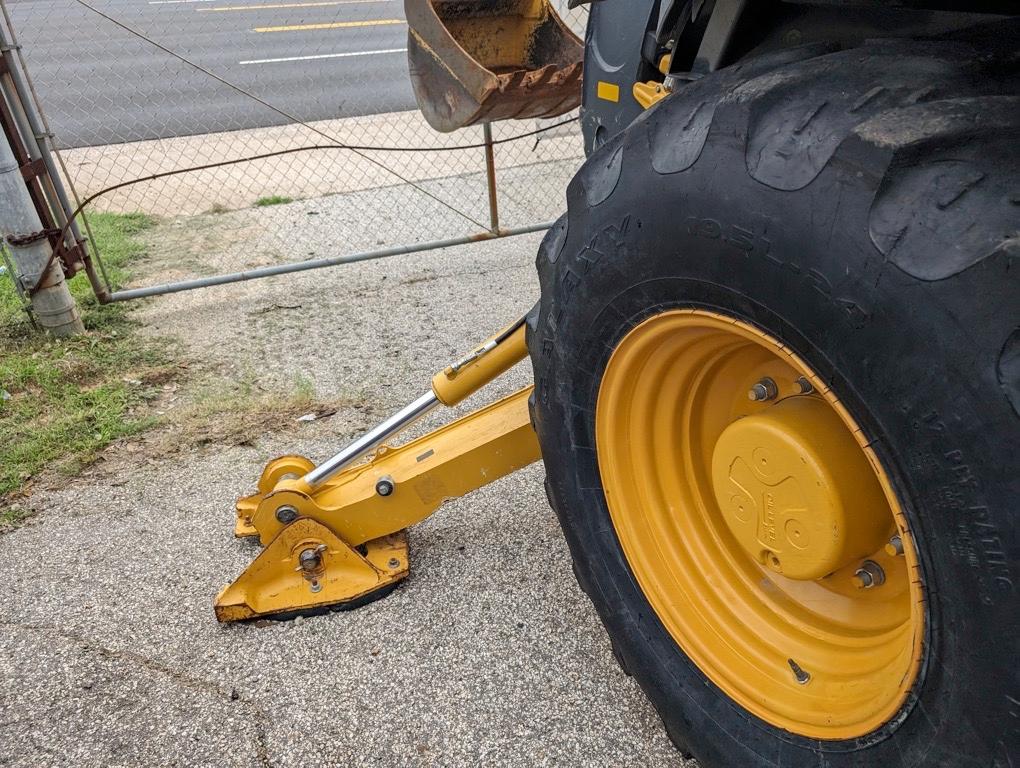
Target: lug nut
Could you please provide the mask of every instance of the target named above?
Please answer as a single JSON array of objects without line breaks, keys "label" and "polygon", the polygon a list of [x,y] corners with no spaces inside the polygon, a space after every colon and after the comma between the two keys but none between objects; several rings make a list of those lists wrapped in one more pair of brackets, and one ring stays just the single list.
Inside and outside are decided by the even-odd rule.
[{"label": "lug nut", "polygon": [[805,377],[801,376],[796,381],[796,383],[800,389],[801,394],[808,394],[813,392],[814,388],[811,382]]},{"label": "lug nut", "polygon": [[756,402],[760,402],[775,399],[778,395],[778,388],[775,381],[769,377],[765,377],[751,387],[748,393],[749,400]]},{"label": "lug nut", "polygon": [[391,477],[387,475],[379,479],[376,484],[375,489],[378,495],[384,497],[390,496],[395,491],[395,483]]},{"label": "lug nut", "polygon": [[884,571],[879,564],[871,560],[864,560],[855,573],[853,580],[857,587],[863,589],[869,589],[884,584],[885,580],[885,575]]},{"label": "lug nut", "polygon": [[894,557],[904,555],[904,548],[901,536],[895,534],[885,546],[884,549],[887,554]]},{"label": "lug nut", "polygon": [[296,520],[299,515],[297,509],[292,506],[285,505],[277,508],[275,515],[278,521],[283,524],[288,524]]}]

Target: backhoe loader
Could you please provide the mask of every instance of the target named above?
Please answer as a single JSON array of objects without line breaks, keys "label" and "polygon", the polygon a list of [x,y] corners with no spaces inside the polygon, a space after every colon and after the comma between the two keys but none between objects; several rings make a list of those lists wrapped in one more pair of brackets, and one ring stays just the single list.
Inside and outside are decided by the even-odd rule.
[{"label": "backhoe loader", "polygon": [[[617,661],[645,690],[677,748],[707,768],[1020,765],[1020,694],[1017,509],[1020,490],[1020,30],[1016,3],[987,0],[599,0],[591,3],[583,43],[545,0],[406,0],[410,76],[422,113],[440,132],[502,119],[552,117],[579,108],[587,159],[567,188],[567,213],[547,232],[536,259],[542,292],[536,306],[435,376],[421,397],[323,463],[292,455],[269,462],[253,495],[238,501],[235,534],[260,538],[262,553],[215,601],[220,621],[286,617],[355,606],[386,594],[408,575],[407,529],[444,503],[541,459],[549,502],[561,522],[579,583],[604,622]],[[535,384],[401,446],[394,437],[432,409],[456,404],[529,355]]]}]

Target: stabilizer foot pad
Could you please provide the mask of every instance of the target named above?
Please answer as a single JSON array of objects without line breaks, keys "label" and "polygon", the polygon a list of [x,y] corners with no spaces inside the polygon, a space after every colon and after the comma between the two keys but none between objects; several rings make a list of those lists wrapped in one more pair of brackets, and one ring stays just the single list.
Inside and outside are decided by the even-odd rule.
[{"label": "stabilizer foot pad", "polygon": [[220,592],[215,602],[216,618],[222,622],[243,621],[260,617],[289,618],[305,614],[355,607],[385,595],[409,573],[406,531],[372,540],[355,550],[322,524],[304,517],[286,526],[235,581]]}]

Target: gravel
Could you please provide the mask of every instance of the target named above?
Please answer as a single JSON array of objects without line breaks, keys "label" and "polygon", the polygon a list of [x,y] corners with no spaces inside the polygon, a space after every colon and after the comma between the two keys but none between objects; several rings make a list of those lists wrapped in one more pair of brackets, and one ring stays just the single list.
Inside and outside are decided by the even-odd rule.
[{"label": "gravel", "polygon": [[[33,500],[42,513],[0,543],[0,766],[154,766],[589,766],[683,765],[637,685],[618,668],[595,612],[574,581],[565,544],[544,498],[540,463],[448,505],[411,531],[412,575],[392,596],[355,611],[287,622],[221,626],[213,619],[212,599],[257,553],[255,545],[231,538],[234,499],[251,490],[265,460],[292,451],[323,459],[364,425],[341,415],[267,436],[253,447],[219,448],[112,469],[101,465],[63,489],[39,492]],[[137,314],[151,333],[182,335],[193,356],[222,360],[239,372],[254,371],[265,386],[287,386],[299,375],[312,380],[322,398],[358,394],[386,413],[425,391],[431,373],[530,307],[538,292],[532,264],[539,237],[531,236],[166,297],[141,305]],[[528,382],[527,363],[468,404],[469,408]]]}]

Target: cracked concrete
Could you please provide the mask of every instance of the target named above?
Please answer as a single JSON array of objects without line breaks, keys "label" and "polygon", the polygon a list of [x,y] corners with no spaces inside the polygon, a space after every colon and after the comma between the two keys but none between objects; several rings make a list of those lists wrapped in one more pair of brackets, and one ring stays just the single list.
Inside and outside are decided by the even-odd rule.
[{"label": "cracked concrete", "polygon": [[[42,512],[28,524],[0,541],[0,766],[611,766],[683,765],[637,685],[617,667],[601,624],[571,575],[569,555],[542,491],[542,467],[534,466],[448,505],[411,531],[412,576],[396,593],[356,611],[281,623],[220,626],[211,610],[215,592],[248,565],[258,548],[232,538],[233,500],[251,489],[266,460],[293,451],[321,460],[364,426],[342,413],[287,434],[266,434],[256,446],[216,447],[149,462],[129,456],[108,460],[64,488],[38,493],[32,501]],[[538,292],[533,266],[537,235],[166,297],[140,306],[137,315],[152,333],[181,335],[193,356],[256,372],[261,382],[287,384],[298,373],[312,380],[324,399],[359,392],[386,413],[424,392],[432,372],[532,305]],[[465,407],[472,407],[530,381],[526,363]]]}]

